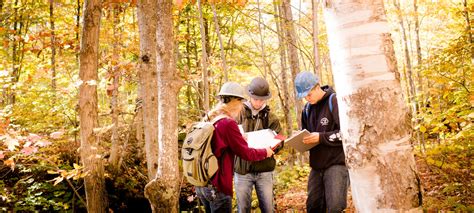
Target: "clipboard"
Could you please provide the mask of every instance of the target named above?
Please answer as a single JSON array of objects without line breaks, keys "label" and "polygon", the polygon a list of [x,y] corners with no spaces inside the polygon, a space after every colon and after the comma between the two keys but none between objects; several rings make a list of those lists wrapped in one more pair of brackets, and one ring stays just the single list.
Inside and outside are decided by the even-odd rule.
[{"label": "clipboard", "polygon": [[309,135],[311,133],[307,130],[305,129],[300,131],[299,131],[293,135],[289,138],[285,140],[285,146],[288,145],[292,147],[296,150],[300,152],[304,152],[316,146],[317,144],[318,143],[312,144],[307,144],[303,143],[303,138]]}]

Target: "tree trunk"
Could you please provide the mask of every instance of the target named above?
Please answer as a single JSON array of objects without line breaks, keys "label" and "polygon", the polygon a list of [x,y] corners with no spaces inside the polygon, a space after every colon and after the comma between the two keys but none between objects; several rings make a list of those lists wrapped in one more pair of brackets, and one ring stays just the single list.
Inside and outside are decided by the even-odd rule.
[{"label": "tree trunk", "polygon": [[[112,130],[111,143],[110,156],[109,161],[113,171],[116,173],[120,170],[118,166],[121,149],[120,150],[119,127],[119,113],[120,109],[119,104],[119,88],[120,74],[121,74],[119,62],[120,58],[119,51],[119,41],[121,41],[120,37],[121,33],[120,33],[118,28],[120,21],[119,17],[120,9],[119,3],[114,3],[113,9],[113,44],[111,69],[112,85],[111,111],[113,128]],[[106,89],[109,90],[110,88]]]},{"label": "tree trunk", "polygon": [[82,83],[79,89],[80,128],[81,136],[81,142],[80,153],[85,172],[89,174],[84,178],[88,212],[106,212],[107,202],[105,190],[104,169],[103,160],[99,142],[93,130],[98,127],[98,109],[97,94],[98,70],[98,51],[100,23],[101,9],[99,0],[86,0],[84,3],[84,14],[83,18],[84,22],[81,39],[79,75]]},{"label": "tree trunk", "polygon": [[139,72],[141,88],[141,95],[143,99],[143,120],[145,143],[146,159],[147,161],[148,177],[150,181],[155,177],[158,166],[158,153],[159,149],[158,140],[158,83],[156,53],[156,33],[158,17],[157,10],[157,4],[155,1],[139,0],[137,4],[137,10],[140,41],[140,55]]},{"label": "tree trunk", "polygon": [[[287,67],[286,60],[287,60],[285,48],[286,46],[285,40],[282,36],[278,36],[279,46],[280,59],[281,73],[281,86],[283,95],[281,100],[281,104],[283,109],[286,125],[286,134],[291,136],[293,128],[293,124],[292,117],[290,112],[290,108],[289,91],[288,86]],[[274,14],[276,28],[278,33],[284,34],[282,30],[282,20],[280,14],[281,14],[278,6],[277,0],[274,0],[273,5],[274,3],[274,10],[275,10]]]},{"label": "tree trunk", "polygon": [[56,53],[55,36],[55,30],[54,11],[54,0],[49,0],[50,23],[51,31],[51,38],[50,36],[51,42],[51,86],[53,93],[54,94],[55,94],[56,88],[56,68],[55,57]]},{"label": "tree trunk", "polygon": [[463,9],[463,13],[466,19],[466,30],[468,34],[469,43],[471,44],[471,59],[474,63],[474,37],[472,34],[471,20],[469,16],[469,8],[467,0],[463,0],[463,4],[464,8]]},{"label": "tree trunk", "polygon": [[[282,11],[284,19],[284,29],[287,39],[288,54],[291,73],[292,78],[291,85],[294,89],[294,80],[296,76],[299,71],[299,63],[297,45],[296,33],[294,27],[290,2],[290,0],[282,0]],[[302,101],[298,99],[296,95],[294,95],[295,110],[297,115],[301,112],[302,106]],[[299,129],[301,128],[301,116],[296,116],[297,121]]]},{"label": "tree trunk", "polygon": [[402,13],[398,0],[393,0],[394,6],[396,7],[399,20],[404,46],[404,53],[405,57],[406,69],[407,73],[406,74],[409,87],[409,97],[410,103],[412,106],[412,114],[414,117],[417,113],[416,94],[412,71],[411,61],[408,47],[408,43],[407,34],[404,25],[403,17],[401,13]]},{"label": "tree trunk", "polygon": [[178,92],[183,82],[179,79],[176,67],[176,61],[174,57],[174,44],[172,8],[172,1],[164,0],[159,0],[158,5],[157,14],[159,15],[156,34],[157,42],[157,67],[159,79],[158,85],[159,103],[158,102],[159,117],[158,121],[159,127],[159,141],[158,168],[155,178],[145,186],[145,194],[151,205],[153,212],[178,212],[179,185],[180,179],[178,161],[178,119],[177,114]]},{"label": "tree trunk", "polygon": [[[420,65],[422,60],[421,46],[420,42],[419,31],[420,26],[418,25],[420,24],[418,16],[418,8],[417,1],[419,0],[413,0],[414,12],[415,31],[416,43],[417,64],[418,65]],[[418,73],[418,77],[421,85],[421,80],[422,80],[419,75],[419,71]]]},{"label": "tree trunk", "polygon": [[366,0],[358,1],[334,0],[325,4],[325,16],[329,41],[329,46],[337,88],[339,111],[346,160],[350,175],[353,201],[358,212],[421,211],[421,193],[420,184],[410,142],[411,132],[410,121],[405,103],[403,99],[399,80],[396,75],[396,61],[382,0]]},{"label": "tree trunk", "polygon": [[200,26],[201,40],[202,56],[201,60],[202,72],[203,92],[204,93],[203,108],[206,113],[209,109],[209,86],[208,79],[207,60],[208,56],[207,55],[207,46],[206,35],[203,18],[203,12],[201,2],[201,0],[197,0],[198,7],[199,13],[199,20]]},{"label": "tree trunk", "polygon": [[318,18],[318,14],[319,0],[312,0],[312,14],[313,42],[313,47],[314,67],[314,72],[320,79],[322,78],[321,71],[320,59],[319,48],[319,31]]},{"label": "tree trunk", "polygon": [[226,60],[223,43],[221,34],[220,33],[219,19],[218,18],[215,6],[215,3],[211,3],[212,8],[213,12],[214,21],[215,25],[216,33],[218,37],[220,47],[220,51],[222,63],[222,66],[224,74],[224,78],[227,83],[228,79],[228,75],[227,70]]},{"label": "tree trunk", "polygon": [[[81,9],[81,0],[77,0],[77,5],[76,12],[77,10],[76,17],[76,40],[77,44],[80,44],[79,36],[80,29],[80,25]],[[76,58],[76,61],[79,61],[79,54],[81,53],[77,53],[75,54]]]},{"label": "tree trunk", "polygon": [[264,72],[264,78],[268,77],[267,76],[267,69],[265,55],[265,51],[264,36],[263,32],[264,32],[262,29],[263,21],[261,13],[260,3],[259,0],[256,0],[258,12],[259,17],[258,18],[258,27],[260,39],[261,55],[262,61],[262,65]]}]

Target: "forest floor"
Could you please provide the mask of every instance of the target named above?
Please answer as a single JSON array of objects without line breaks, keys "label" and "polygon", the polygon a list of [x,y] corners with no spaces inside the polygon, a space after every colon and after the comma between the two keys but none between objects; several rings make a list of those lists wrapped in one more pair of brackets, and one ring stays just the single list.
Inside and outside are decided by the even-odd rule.
[{"label": "forest floor", "polygon": [[[464,189],[458,188],[457,192],[447,193],[447,189],[451,184],[446,182],[446,177],[442,177],[444,174],[434,169],[422,157],[417,157],[416,160],[417,167],[422,184],[424,204],[422,205],[425,212],[453,211],[470,212],[474,212],[474,197],[469,195],[473,190],[466,187]],[[277,212],[305,212],[307,177],[294,182],[285,191],[276,191],[276,198]],[[351,197],[350,189],[349,188],[348,199],[348,206],[345,212],[355,212]],[[466,177],[468,181],[471,177]],[[467,175],[472,177],[472,174]],[[466,193],[461,192],[466,190]],[[449,195],[454,193],[454,196]]]}]

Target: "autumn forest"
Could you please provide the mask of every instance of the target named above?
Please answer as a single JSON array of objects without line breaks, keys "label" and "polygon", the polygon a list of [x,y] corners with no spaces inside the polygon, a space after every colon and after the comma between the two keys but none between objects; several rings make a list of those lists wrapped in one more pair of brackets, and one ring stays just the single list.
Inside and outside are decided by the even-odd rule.
[{"label": "autumn forest", "polygon": [[[216,96],[224,82],[232,81],[247,86],[254,77],[262,77],[269,82],[272,96],[267,103],[282,125],[282,135],[289,136],[301,128],[301,114],[306,101],[295,96],[295,76],[302,71],[310,71],[319,77],[321,85],[331,85],[337,94],[343,147],[350,178],[346,212],[375,212],[392,211],[403,212],[474,211],[474,93],[474,0],[143,0],[0,0],[0,171],[0,212],[203,212],[204,208],[196,196],[195,188],[182,176],[181,146],[192,123],[198,121],[218,103]],[[276,156],[273,191],[276,212],[306,212],[307,184],[310,171],[308,151],[301,153],[286,145]],[[256,194],[252,198],[252,209],[260,213]],[[233,208],[238,210],[234,195]]]}]

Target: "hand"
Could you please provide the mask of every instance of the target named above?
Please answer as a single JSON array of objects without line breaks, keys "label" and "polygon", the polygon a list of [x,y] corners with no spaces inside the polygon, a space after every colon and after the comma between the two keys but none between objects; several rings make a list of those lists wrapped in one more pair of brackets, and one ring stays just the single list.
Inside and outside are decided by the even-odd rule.
[{"label": "hand", "polygon": [[311,134],[303,138],[303,143],[308,144],[319,144],[319,133],[317,132],[311,132],[313,133],[309,133]]},{"label": "hand", "polygon": [[274,154],[273,150],[269,147],[266,148],[267,154],[267,158],[270,157]]},{"label": "hand", "polygon": [[247,142],[248,138],[248,134],[246,133],[245,133],[241,135],[243,136],[243,137]]}]

